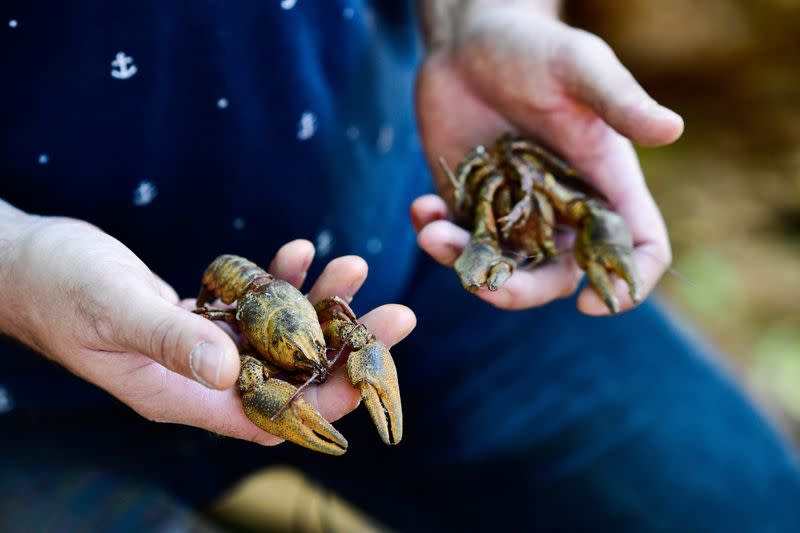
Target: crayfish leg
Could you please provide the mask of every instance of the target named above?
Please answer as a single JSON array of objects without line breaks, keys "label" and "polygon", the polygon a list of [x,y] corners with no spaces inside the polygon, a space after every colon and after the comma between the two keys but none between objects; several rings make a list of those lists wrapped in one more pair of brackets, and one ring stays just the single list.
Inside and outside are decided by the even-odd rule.
[{"label": "crayfish leg", "polygon": [[194,310],[192,312],[212,321],[220,321],[235,325],[236,323],[236,309],[229,309],[211,308],[203,306],[199,306]]},{"label": "crayfish leg", "polygon": [[355,323],[356,319],[355,314],[347,302],[342,298],[338,296],[332,296],[323,299],[314,304],[314,308],[317,313],[318,319],[322,322],[343,316]]}]

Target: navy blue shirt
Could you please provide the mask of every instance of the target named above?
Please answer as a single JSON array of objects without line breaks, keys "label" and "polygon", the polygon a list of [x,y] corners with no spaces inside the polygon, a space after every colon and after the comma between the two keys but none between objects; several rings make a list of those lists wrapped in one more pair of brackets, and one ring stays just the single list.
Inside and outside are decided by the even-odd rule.
[{"label": "navy blue shirt", "polygon": [[[4,137],[0,154],[0,197],[23,210],[44,215],[65,215],[90,221],[123,242],[184,297],[195,296],[203,268],[220,253],[241,254],[267,267],[278,246],[294,238],[308,238],[318,246],[312,275],[334,256],[352,253],[363,256],[370,264],[370,278],[354,304],[360,310],[401,298],[419,254],[407,213],[412,199],[432,188],[414,126],[412,90],[414,73],[421,51],[410,2],[349,0],[114,1],[28,2],[3,1],[0,46],[3,50],[1,102]],[[8,344],[0,344],[2,352],[13,350]]]}]

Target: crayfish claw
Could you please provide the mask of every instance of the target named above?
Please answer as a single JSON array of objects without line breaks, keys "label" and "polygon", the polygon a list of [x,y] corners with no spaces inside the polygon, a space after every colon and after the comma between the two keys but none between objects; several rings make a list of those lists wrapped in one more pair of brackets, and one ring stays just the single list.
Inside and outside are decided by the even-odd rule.
[{"label": "crayfish claw", "polygon": [[627,226],[619,215],[604,208],[593,202],[587,202],[587,214],[578,232],[575,244],[575,255],[581,267],[586,271],[592,286],[605,302],[612,314],[620,312],[620,304],[614,293],[613,274],[626,282],[633,305],[640,303],[642,299],[641,282],[636,271],[633,255],[633,240]]},{"label": "crayfish claw", "polygon": [[266,380],[258,386],[242,393],[243,410],[251,421],[266,432],[313,450],[332,455],[341,455],[346,452],[348,445],[347,440],[302,397],[292,399],[298,388],[280,379],[272,378]]},{"label": "crayfish claw", "polygon": [[485,285],[492,291],[498,290],[513,273],[514,265],[510,260],[502,256],[499,247],[494,243],[472,239],[456,261],[454,267],[464,288],[471,292],[475,292]]},{"label": "crayfish claw", "polygon": [[587,268],[586,272],[593,287],[597,292],[605,303],[611,314],[617,314],[620,310],[619,302],[614,292],[614,285],[608,273],[603,266],[597,263],[590,263]]},{"label": "crayfish claw", "polygon": [[403,418],[396,367],[388,349],[384,344],[378,341],[372,341],[361,349],[350,353],[347,364],[348,377],[353,385],[359,388],[362,398],[383,442],[390,445],[399,443],[402,438],[403,428]]}]

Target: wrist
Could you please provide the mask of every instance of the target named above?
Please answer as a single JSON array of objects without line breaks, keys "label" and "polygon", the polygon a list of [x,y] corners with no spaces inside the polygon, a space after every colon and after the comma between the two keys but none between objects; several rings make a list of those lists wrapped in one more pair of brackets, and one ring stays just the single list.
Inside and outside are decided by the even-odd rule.
[{"label": "wrist", "polygon": [[29,214],[0,199],[0,297],[4,296],[3,291],[8,288],[8,281],[6,277],[14,260],[15,253],[19,246],[31,229],[42,217]]},{"label": "wrist", "polygon": [[[0,303],[0,335],[7,335],[40,351],[31,327],[33,321],[30,316],[30,306],[25,304],[36,297],[31,292],[27,277],[31,268],[23,264],[27,255],[26,250],[40,228],[53,224],[58,219],[54,217],[46,217],[29,214],[12,206],[0,199]],[[48,262],[51,257],[43,260]]]},{"label": "wrist", "polygon": [[547,18],[555,19],[559,17],[562,0],[417,0],[417,9],[421,24],[424,40],[430,50],[451,44],[457,40],[462,28],[472,26],[479,22],[481,18],[490,17],[499,10],[515,9],[522,9],[531,13],[535,13]]}]

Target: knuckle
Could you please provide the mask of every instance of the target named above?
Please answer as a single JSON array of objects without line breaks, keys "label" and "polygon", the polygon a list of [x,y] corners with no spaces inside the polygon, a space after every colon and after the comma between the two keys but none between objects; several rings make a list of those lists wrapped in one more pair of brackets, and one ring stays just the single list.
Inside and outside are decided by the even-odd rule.
[{"label": "knuckle", "polygon": [[590,32],[584,30],[576,29],[571,50],[574,53],[584,56],[590,54],[596,57],[616,57],[610,45],[604,40],[598,36]]},{"label": "knuckle", "polygon": [[179,360],[183,337],[183,328],[177,327],[171,317],[164,317],[158,321],[149,334],[148,350],[151,355],[157,358],[164,364],[170,368],[175,369],[184,367]]},{"label": "knuckle", "polygon": [[67,298],[74,303],[74,308],[78,318],[86,324],[85,335],[84,339],[88,340],[90,345],[104,347],[117,344],[123,333],[121,326],[120,312],[115,304],[116,300],[108,295],[101,282],[97,287],[90,287],[87,282],[65,283],[59,290],[63,291]]},{"label": "knuckle", "polygon": [[117,324],[115,318],[116,315],[110,305],[105,300],[78,295],[75,300],[79,313],[88,321],[91,334],[102,344],[112,344],[117,338],[119,333]]}]

